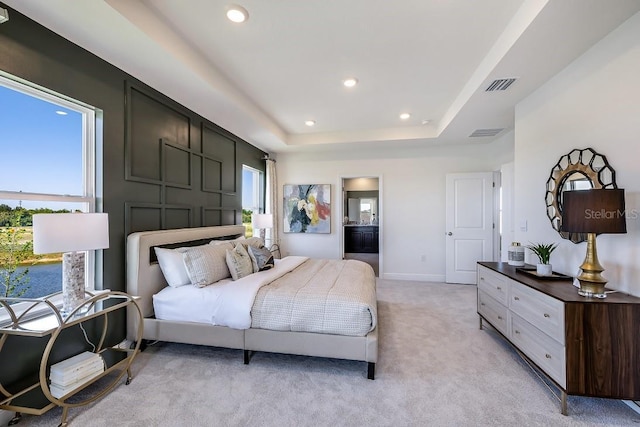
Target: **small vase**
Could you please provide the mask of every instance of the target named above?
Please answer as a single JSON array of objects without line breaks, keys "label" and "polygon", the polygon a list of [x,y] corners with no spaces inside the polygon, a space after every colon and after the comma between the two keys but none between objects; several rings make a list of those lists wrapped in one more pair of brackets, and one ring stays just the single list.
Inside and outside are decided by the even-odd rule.
[{"label": "small vase", "polygon": [[537,268],[536,270],[538,275],[541,276],[551,276],[552,274],[552,265],[550,264],[537,264]]}]

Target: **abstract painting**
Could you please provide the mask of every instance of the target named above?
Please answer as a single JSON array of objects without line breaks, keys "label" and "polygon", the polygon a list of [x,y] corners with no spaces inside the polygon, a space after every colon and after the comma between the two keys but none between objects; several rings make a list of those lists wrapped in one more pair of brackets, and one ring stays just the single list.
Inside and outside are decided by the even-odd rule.
[{"label": "abstract painting", "polygon": [[305,185],[284,185],[284,233],[331,233],[331,216],[330,202],[331,204],[330,184],[309,184]]}]

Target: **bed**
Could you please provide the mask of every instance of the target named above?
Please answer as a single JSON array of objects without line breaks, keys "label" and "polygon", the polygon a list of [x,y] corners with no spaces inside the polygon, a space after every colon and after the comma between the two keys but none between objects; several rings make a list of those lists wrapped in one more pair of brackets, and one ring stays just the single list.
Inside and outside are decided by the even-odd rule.
[{"label": "bed", "polygon": [[[370,266],[358,261],[328,260],[308,260],[301,257],[287,257],[278,261],[273,269],[252,274],[260,283],[256,285],[253,277],[243,277],[233,282],[228,279],[203,287],[196,291],[197,296],[209,291],[215,296],[204,296],[220,305],[214,316],[186,320],[177,315],[166,314],[171,310],[162,308],[162,319],[156,317],[153,303],[167,293],[167,300],[175,299],[178,295],[193,292],[192,285],[171,289],[157,261],[155,248],[181,248],[211,244],[244,236],[244,227],[234,225],[139,232],[129,235],[127,239],[127,293],[136,296],[143,315],[143,324],[139,326],[137,316],[127,315],[127,335],[130,340],[137,336],[138,327],[143,327],[142,339],[150,341],[164,341],[213,346],[243,350],[244,363],[248,364],[253,352],[270,352],[343,359],[367,362],[367,378],[374,380],[378,352],[377,307],[375,292],[375,277]],[[253,297],[245,295],[239,299],[250,299],[249,314],[233,315],[225,320],[217,319],[217,315],[236,305],[229,302],[227,288],[238,289],[241,285],[247,288],[256,288],[257,293]],[[344,299],[353,299],[347,284],[355,280],[362,281],[366,301],[358,302],[357,320],[352,313],[344,313]],[[328,286],[326,282],[333,280],[331,293],[344,294],[342,298],[314,295],[314,289]],[[303,302],[287,299],[291,295],[310,293]],[[362,312],[369,311],[369,325],[363,330]],[[342,324],[347,325],[347,330],[335,329]],[[295,286],[304,281],[305,286]],[[336,279],[328,279],[333,273]]]}]

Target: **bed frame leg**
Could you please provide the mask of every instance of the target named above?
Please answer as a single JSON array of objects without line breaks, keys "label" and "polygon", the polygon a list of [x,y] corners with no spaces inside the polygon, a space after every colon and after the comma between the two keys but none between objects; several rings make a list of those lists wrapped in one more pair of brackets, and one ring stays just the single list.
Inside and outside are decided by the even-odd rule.
[{"label": "bed frame leg", "polygon": [[375,363],[371,362],[368,362],[367,371],[367,378],[371,380],[374,380],[375,374]]},{"label": "bed frame leg", "polygon": [[245,365],[249,364],[250,358],[250,351],[248,350],[244,350],[243,356],[244,358],[244,363]]}]

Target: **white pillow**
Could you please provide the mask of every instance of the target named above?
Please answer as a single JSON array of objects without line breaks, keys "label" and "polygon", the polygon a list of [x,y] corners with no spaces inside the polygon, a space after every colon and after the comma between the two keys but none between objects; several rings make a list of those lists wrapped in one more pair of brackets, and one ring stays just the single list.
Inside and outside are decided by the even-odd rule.
[{"label": "white pillow", "polygon": [[202,287],[226,278],[230,277],[230,272],[226,262],[226,253],[227,249],[234,249],[230,243],[225,244],[213,245],[209,244],[201,246],[189,248],[182,254],[187,273],[193,285],[197,287]]},{"label": "white pillow", "polygon": [[248,252],[242,244],[238,243],[233,250],[226,250],[226,262],[230,272],[231,276],[234,281],[253,273],[253,268],[251,259]]},{"label": "white pillow", "polygon": [[178,287],[191,284],[191,282],[184,264],[183,258],[183,254],[188,248],[184,247],[173,249],[154,247],[158,262],[162,272],[169,286],[174,287]]}]

